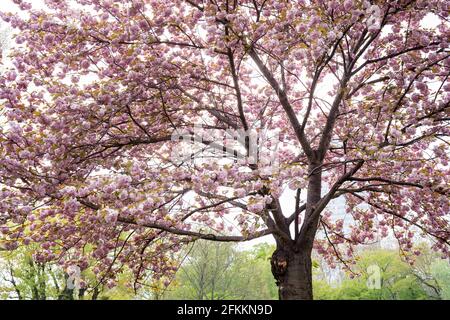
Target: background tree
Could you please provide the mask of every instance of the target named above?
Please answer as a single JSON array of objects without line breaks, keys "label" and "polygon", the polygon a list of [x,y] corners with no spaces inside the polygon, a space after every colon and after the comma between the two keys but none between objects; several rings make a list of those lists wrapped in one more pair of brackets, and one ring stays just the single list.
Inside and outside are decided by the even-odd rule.
[{"label": "background tree", "polygon": [[[417,247],[422,252],[419,256],[414,258],[414,263],[410,264],[399,254],[398,250],[392,249],[370,248],[360,248],[357,260],[352,268],[355,273],[343,273],[341,280],[327,281],[320,275],[330,271],[327,269],[323,270],[318,266],[315,270],[314,295],[315,299],[333,299],[358,300],[362,299],[377,300],[401,300],[448,299],[444,292],[448,290],[448,283],[444,279],[450,275],[450,266],[448,262],[433,254],[428,245],[424,243]],[[369,278],[380,275],[379,287],[369,285]],[[379,268],[376,275],[374,267]],[[436,273],[435,268],[441,270]]]},{"label": "background tree", "polygon": [[448,262],[443,260],[438,260],[433,262],[431,269],[432,274],[433,278],[437,281],[440,292],[440,298],[446,300],[450,300],[450,266]]},{"label": "background tree", "polygon": [[63,295],[65,299],[72,298],[68,293],[64,291],[65,284],[64,273],[48,263],[38,263],[34,261],[32,254],[32,248],[25,247],[11,252],[2,252],[0,259],[0,267],[1,281],[2,285],[0,289],[0,293],[3,299],[12,298],[23,300],[21,299],[44,300],[61,298]]},{"label": "background tree", "polygon": [[[316,1],[242,0],[238,1],[164,0],[108,0],[46,1],[43,9],[32,9],[32,3],[22,0],[14,1],[23,12],[21,16],[0,11],[1,18],[17,30],[10,68],[0,77],[0,92],[7,124],[0,129],[0,219],[3,248],[10,250],[29,242],[40,244],[39,263],[61,258],[66,267],[74,264],[86,269],[88,261],[98,261],[93,267],[100,282],[114,284],[121,268],[128,266],[136,277],[135,285],[150,274],[155,279],[171,275],[177,267],[172,257],[185,243],[198,239],[237,242],[272,234],[277,244],[270,264],[282,299],[312,299],[312,249],[348,267],[354,245],[372,242],[376,238],[394,234],[405,253],[413,248],[414,232],[434,238],[433,248],[448,257],[449,237],[449,73],[450,69],[448,1],[403,0],[389,1]],[[277,165],[268,163],[269,143],[257,146],[249,131],[278,136]],[[348,227],[328,209],[331,200],[345,196]],[[248,132],[229,144],[222,140],[231,130]],[[188,143],[189,156],[182,161],[176,156]],[[194,130],[200,122],[206,132]],[[190,140],[179,141],[180,134]]]},{"label": "background tree", "polygon": [[[75,275],[70,279],[70,270],[65,270],[57,264],[48,262],[36,262],[33,253],[37,249],[30,246],[24,246],[16,250],[10,252],[6,251],[0,252],[0,298],[5,299],[34,300],[67,300],[82,299],[87,300],[91,299],[95,300],[124,299],[139,299],[144,291],[135,292],[131,284],[133,283],[133,274],[128,270],[124,270],[117,277],[117,282],[114,287],[109,287],[98,282],[96,277],[92,270],[85,270],[79,276]],[[146,293],[153,297],[152,291],[147,289]]]},{"label": "background tree", "polygon": [[274,249],[272,245],[262,244],[247,250],[239,250],[234,244],[214,243],[202,241],[197,241],[189,252],[181,267],[178,271],[174,280],[167,289],[164,298],[175,299],[213,300],[234,299],[273,299],[277,298],[277,292],[268,261]]},{"label": "background tree", "polygon": [[450,272],[450,266],[447,261],[442,261],[436,253],[432,251],[427,243],[422,243],[416,246],[416,253],[421,255],[414,259],[414,263],[410,267],[413,275],[415,276],[429,296],[438,299],[446,299],[443,294],[442,290],[448,285],[440,282],[442,281],[439,278],[435,273],[435,267],[442,263],[447,264],[447,272]]}]

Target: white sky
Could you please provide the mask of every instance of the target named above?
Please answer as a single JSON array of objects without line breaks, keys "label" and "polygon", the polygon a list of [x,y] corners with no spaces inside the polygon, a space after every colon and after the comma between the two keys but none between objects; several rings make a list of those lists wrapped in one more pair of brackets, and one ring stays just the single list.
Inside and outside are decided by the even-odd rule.
[{"label": "white sky", "polygon": [[[8,11],[13,12],[19,12],[18,5],[13,3],[13,1],[11,0],[0,0],[0,10],[8,12]],[[42,8],[44,5],[43,0],[25,0],[28,2],[32,4],[33,8]]]}]

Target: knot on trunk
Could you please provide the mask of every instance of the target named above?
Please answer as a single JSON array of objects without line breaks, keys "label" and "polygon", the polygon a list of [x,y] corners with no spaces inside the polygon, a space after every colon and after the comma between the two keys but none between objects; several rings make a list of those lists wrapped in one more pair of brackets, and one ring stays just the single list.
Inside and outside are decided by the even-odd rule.
[{"label": "knot on trunk", "polygon": [[286,273],[288,266],[289,260],[289,256],[288,252],[282,249],[276,249],[273,254],[271,258],[271,270],[273,275],[276,280],[276,285],[279,286],[282,281],[284,276]]}]

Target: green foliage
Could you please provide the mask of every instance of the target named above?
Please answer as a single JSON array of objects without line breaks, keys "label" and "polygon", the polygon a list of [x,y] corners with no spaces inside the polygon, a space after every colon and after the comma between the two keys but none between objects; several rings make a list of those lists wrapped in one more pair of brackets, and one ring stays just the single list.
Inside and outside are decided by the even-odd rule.
[{"label": "green foliage", "polygon": [[337,290],[324,280],[319,279],[321,280],[316,279],[313,284],[314,298],[318,300],[335,300],[336,296]]},{"label": "green foliage", "polygon": [[98,299],[101,300],[132,300],[137,298],[136,292],[132,288],[133,281],[133,276],[130,270],[126,269],[118,276],[117,281],[117,285],[112,288],[106,288],[103,286],[100,287],[100,293]]},{"label": "green foliage", "polygon": [[174,299],[197,299],[201,300],[230,299],[277,299],[277,289],[271,273],[269,259],[275,247],[264,244],[259,245],[248,251],[241,251],[231,244],[222,244],[203,241],[198,241],[194,246],[172,285],[168,288],[165,298]]},{"label": "green foliage", "polygon": [[432,263],[431,268],[431,273],[434,279],[436,279],[438,286],[440,290],[440,294],[441,298],[446,300],[450,300],[450,265],[448,261],[444,260],[437,260]]},{"label": "green foliage", "polygon": [[[375,249],[362,251],[356,263],[353,267],[353,271],[361,275],[352,279],[346,274],[345,274],[340,285],[333,287],[325,281],[321,280],[314,282],[314,293],[315,299],[361,300],[414,300],[431,299],[434,297],[428,293],[427,287],[421,279],[415,268],[402,260],[396,250]],[[379,272],[380,278],[379,287],[372,287],[368,285],[368,282],[373,275],[370,271],[374,265]],[[450,275],[450,269],[442,271],[442,274]]]},{"label": "green foliage", "polygon": [[[143,282],[143,286],[136,293],[133,289],[134,277],[131,271],[125,268],[121,272],[116,286],[111,289],[97,282],[95,275],[89,268],[81,274],[88,288],[79,296],[66,288],[66,275],[60,266],[49,264],[38,264],[32,258],[33,247],[23,247],[11,252],[0,252],[0,299],[90,299],[109,300],[150,299],[278,299],[278,291],[270,269],[270,258],[275,248],[267,244],[260,244],[244,251],[233,244],[202,241],[198,241],[183,254],[182,266],[168,288],[149,279]],[[351,270],[360,275],[351,279],[349,274],[330,269],[319,259],[313,259],[313,286],[315,299],[330,300],[401,300],[450,299],[450,265],[448,261],[439,259],[426,245],[418,245],[422,253],[412,266],[403,261],[396,250],[376,249],[366,249],[361,251]],[[373,274],[370,270],[374,266],[380,269],[380,288],[369,288],[368,283]]]},{"label": "green foliage", "polygon": [[92,271],[88,269],[83,271],[81,277],[87,285],[87,290],[83,289],[77,290],[69,289],[67,285],[68,274],[58,265],[47,263],[38,263],[33,259],[32,254],[36,248],[31,246],[23,246],[13,251],[6,251],[0,252],[0,299],[16,299],[49,300],[96,299],[134,299],[136,296],[130,285],[132,277],[131,271],[125,269],[118,277],[118,283],[114,288],[108,289],[103,284],[98,285],[97,279]]},{"label": "green foliage", "polygon": [[48,264],[35,262],[32,257],[32,248],[28,247],[22,247],[12,251],[6,251],[1,253],[0,260],[0,297],[3,299],[13,298],[18,299],[31,299],[36,300],[57,299],[60,293],[61,287],[64,282],[64,276],[62,272],[53,266]]}]

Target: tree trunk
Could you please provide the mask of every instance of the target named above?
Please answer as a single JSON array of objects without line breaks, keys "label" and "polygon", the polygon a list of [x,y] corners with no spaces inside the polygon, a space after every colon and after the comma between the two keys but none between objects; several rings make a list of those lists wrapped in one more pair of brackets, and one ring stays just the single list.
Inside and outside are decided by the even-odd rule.
[{"label": "tree trunk", "polygon": [[279,300],[313,300],[312,283],[312,268],[310,252],[294,252],[293,250],[277,249],[274,253],[271,260],[272,268],[272,272],[276,280],[279,292]]},{"label": "tree trunk", "polygon": [[321,165],[318,161],[309,165],[309,180],[306,203],[305,218],[299,233],[296,232],[294,239],[286,240],[286,237],[274,235],[277,244],[277,248],[273,254],[271,260],[272,272],[279,290],[279,300],[313,300],[312,275],[312,264],[311,257],[314,241],[320,218],[320,212],[315,211],[317,203],[321,200],[321,189],[322,183],[321,178],[322,174]]}]

